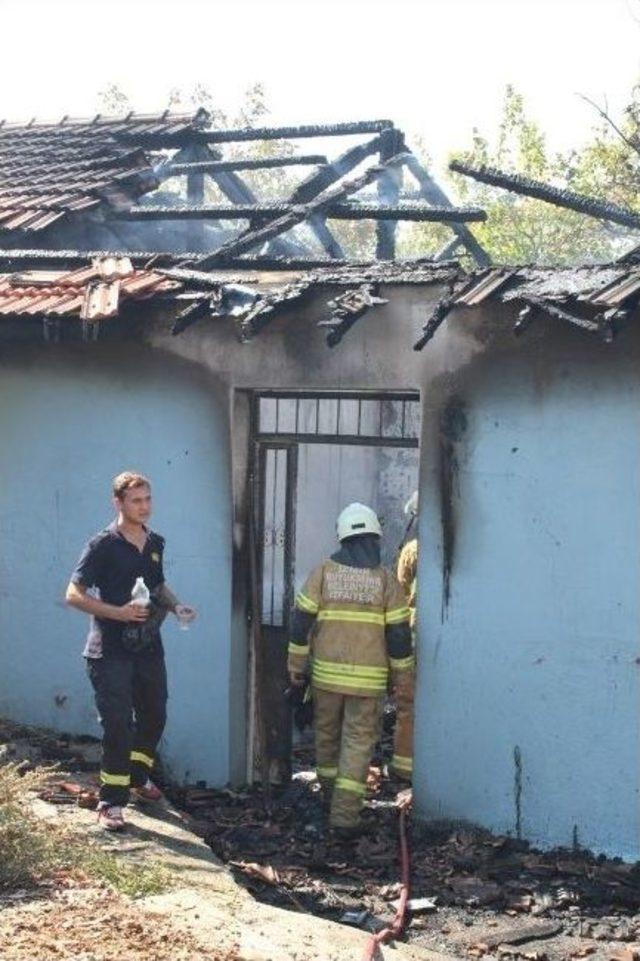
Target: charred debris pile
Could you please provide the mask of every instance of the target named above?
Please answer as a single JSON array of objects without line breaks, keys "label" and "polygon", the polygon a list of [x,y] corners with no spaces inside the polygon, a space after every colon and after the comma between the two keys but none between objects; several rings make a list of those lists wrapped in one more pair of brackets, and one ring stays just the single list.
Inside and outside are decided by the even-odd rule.
[{"label": "charred debris pile", "polygon": [[[409,942],[456,952],[464,947],[464,957],[490,957],[503,944],[497,957],[505,957],[508,943],[521,943],[523,953],[537,947],[541,953],[521,956],[553,960],[566,957],[568,940],[582,944],[583,956],[611,943],[627,944],[640,939],[640,867],[596,857],[580,849],[577,840],[573,848],[542,853],[515,836],[497,836],[480,829],[448,823],[426,824],[413,819],[410,834],[411,858],[411,912],[406,937]],[[310,764],[310,750],[299,749],[295,754],[298,771],[290,785],[272,791],[267,799],[259,787],[241,790],[212,790],[200,787],[173,789],[170,796],[186,814],[192,827],[258,900],[288,909],[310,913],[375,932],[387,923],[399,896],[397,799],[404,785],[387,778],[381,754],[371,769],[363,835],[349,842],[335,841],[324,830],[321,800]]]}]

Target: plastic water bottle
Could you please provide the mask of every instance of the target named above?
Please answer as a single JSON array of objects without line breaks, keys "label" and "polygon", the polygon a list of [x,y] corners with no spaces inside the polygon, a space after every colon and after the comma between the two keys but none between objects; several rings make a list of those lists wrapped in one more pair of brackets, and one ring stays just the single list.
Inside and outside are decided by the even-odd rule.
[{"label": "plastic water bottle", "polygon": [[137,577],[131,593],[131,603],[144,607],[150,606],[150,593],[148,588],[144,581],[143,577]]}]

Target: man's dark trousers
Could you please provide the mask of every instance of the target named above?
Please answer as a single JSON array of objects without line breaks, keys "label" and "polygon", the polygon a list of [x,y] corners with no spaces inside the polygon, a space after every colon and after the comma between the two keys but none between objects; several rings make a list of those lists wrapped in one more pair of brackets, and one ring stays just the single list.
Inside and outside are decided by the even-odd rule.
[{"label": "man's dark trousers", "polygon": [[128,801],[130,786],[139,787],[144,785],[153,768],[156,747],[164,729],[166,718],[167,684],[164,656],[161,648],[151,652],[129,653],[124,652],[110,653],[98,659],[87,659],[87,671],[95,692],[96,704],[103,729],[103,750],[100,799],[110,805],[124,806]]}]

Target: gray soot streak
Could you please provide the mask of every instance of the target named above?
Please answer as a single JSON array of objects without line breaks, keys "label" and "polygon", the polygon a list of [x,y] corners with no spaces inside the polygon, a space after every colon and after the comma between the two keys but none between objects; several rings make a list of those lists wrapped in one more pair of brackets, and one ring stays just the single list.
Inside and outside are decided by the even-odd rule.
[{"label": "gray soot streak", "polygon": [[447,402],[440,413],[439,438],[439,477],[442,541],[443,586],[441,618],[444,622],[450,599],[450,585],[453,566],[458,518],[456,508],[459,498],[459,456],[460,446],[467,430],[468,424],[464,402],[461,398],[453,396]]},{"label": "gray soot streak", "polygon": [[516,745],[513,752],[514,762],[514,790],[515,812],[515,823],[516,837],[521,840],[522,834],[522,761],[520,748]]}]

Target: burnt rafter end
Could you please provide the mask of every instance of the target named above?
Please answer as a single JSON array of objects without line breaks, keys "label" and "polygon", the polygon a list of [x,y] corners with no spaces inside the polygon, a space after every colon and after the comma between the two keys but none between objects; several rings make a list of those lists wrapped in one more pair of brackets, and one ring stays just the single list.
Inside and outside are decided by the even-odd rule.
[{"label": "burnt rafter end", "polygon": [[592,317],[586,317],[575,313],[568,309],[568,304],[559,305],[542,299],[530,298],[522,298],[523,307],[519,312],[513,331],[516,336],[521,335],[531,324],[537,314],[545,314],[550,317],[596,335],[606,343],[611,343],[615,338],[617,331],[617,322],[625,319],[629,313],[629,309],[614,307],[610,308]]},{"label": "burnt rafter end", "polygon": [[312,279],[305,279],[287,285],[273,292],[265,294],[256,294],[253,303],[249,304],[245,310],[235,313],[237,335],[241,343],[246,343],[263,330],[277,314],[288,306],[294,301],[301,301],[309,292],[312,287]]},{"label": "burnt rafter end", "polygon": [[180,334],[197,321],[206,316],[211,316],[212,302],[210,298],[200,299],[192,303],[178,314],[175,319],[171,331],[173,336]]},{"label": "burnt rafter end", "polygon": [[426,324],[423,329],[423,333],[419,340],[414,344],[414,351],[421,351],[433,337],[453,308],[455,302],[453,296],[449,295],[440,300],[435,306]]},{"label": "burnt rafter end", "polygon": [[332,348],[338,345],[346,334],[362,316],[366,314],[370,308],[388,303],[388,300],[379,296],[379,285],[368,283],[346,291],[339,296],[329,301],[327,305],[331,312],[331,316],[318,322],[318,326],[330,328],[326,340],[327,345]]}]

